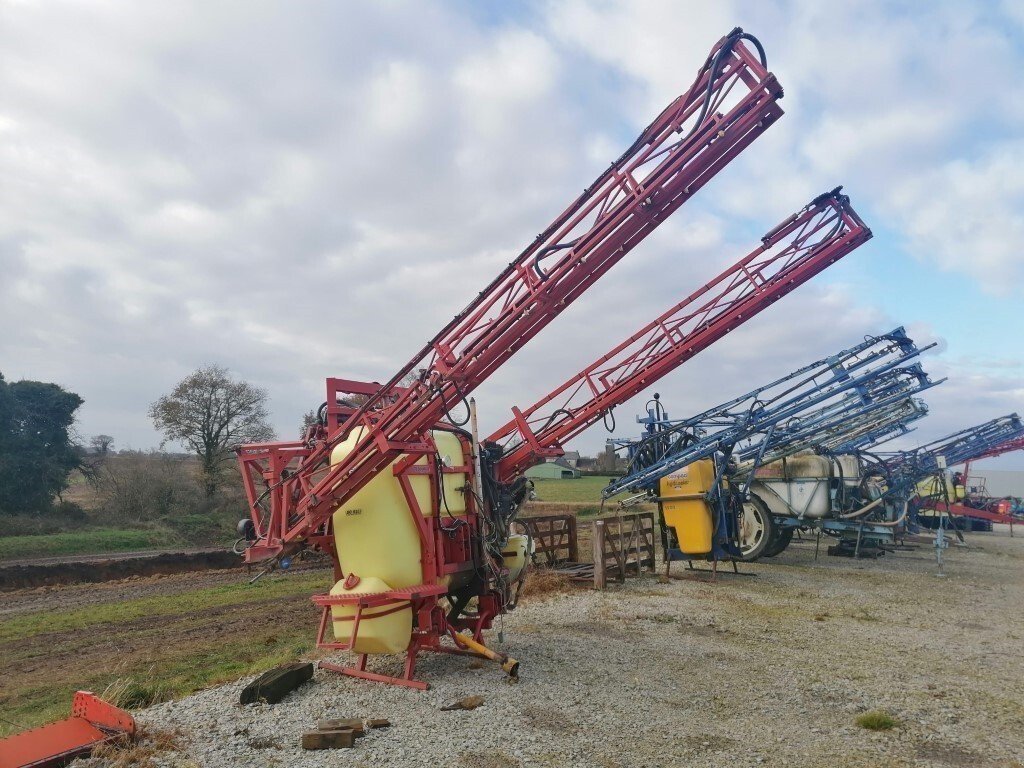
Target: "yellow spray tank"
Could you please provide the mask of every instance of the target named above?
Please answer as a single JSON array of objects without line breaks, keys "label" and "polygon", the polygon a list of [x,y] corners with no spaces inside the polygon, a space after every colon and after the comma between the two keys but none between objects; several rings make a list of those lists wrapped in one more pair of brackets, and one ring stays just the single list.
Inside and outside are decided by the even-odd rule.
[{"label": "yellow spray tank", "polygon": [[[917,493],[923,497],[933,497],[944,498],[946,493],[951,502],[963,500],[965,496],[965,485],[955,483],[949,472],[943,470],[941,483],[936,475],[932,475],[917,484]],[[945,492],[942,490],[945,485]]]},{"label": "yellow spray tank", "polygon": [[503,566],[509,571],[508,582],[516,582],[527,566],[529,558],[533,555],[535,547],[531,538],[524,534],[512,534],[503,548],[502,553]]},{"label": "yellow spray tank", "polygon": [[713,485],[716,474],[713,459],[701,459],[662,478],[659,483],[660,504],[665,525],[674,529],[679,549],[686,555],[706,555],[712,552],[714,527],[713,512],[704,498]]},{"label": "yellow spray tank", "polygon": [[[403,454],[387,468],[380,472],[333,514],[333,534],[340,567],[346,578],[339,580],[331,590],[331,595],[382,592],[425,584],[422,560],[422,550],[418,529],[393,468],[407,457]],[[363,610],[353,650],[357,653],[402,653],[410,643],[412,628],[412,611],[409,603]],[[442,514],[458,517],[466,514],[466,473],[444,473]],[[442,462],[449,466],[464,465],[463,447],[457,436],[447,431],[435,430],[431,434]],[[428,475],[408,475],[413,494],[424,516],[432,514],[433,504],[430,480]],[[350,638],[355,607],[336,604],[331,610],[335,637],[340,640]],[[333,449],[331,456],[332,465],[342,461],[354,448],[364,434],[360,426]],[[423,456],[414,466],[426,466],[435,456]],[[438,581],[446,586],[451,577],[446,576]]]}]

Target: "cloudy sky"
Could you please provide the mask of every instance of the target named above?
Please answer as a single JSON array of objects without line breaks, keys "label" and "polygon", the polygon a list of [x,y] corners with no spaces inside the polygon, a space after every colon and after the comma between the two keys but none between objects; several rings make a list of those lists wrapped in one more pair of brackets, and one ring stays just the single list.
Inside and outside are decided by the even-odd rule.
[{"label": "cloudy sky", "polygon": [[[278,434],[293,438],[301,413],[321,403],[326,375],[385,380],[611,162],[663,106],[688,87],[714,42],[737,24],[760,38],[785,92],[785,117],[477,392],[485,428],[502,422],[513,405],[526,406],[756,245],[760,236],[819,193],[842,183],[876,238],[657,385],[674,416],[696,412],[876,332],[905,324],[916,340],[941,342],[924,364],[947,383],[927,394],[932,413],[912,436],[922,441],[1024,407],[1024,84],[1024,3],[743,2],[329,3],[96,2],[0,2],[0,324],[0,369],[6,377],[56,381],[84,396],[79,432],[114,434],[118,447],[149,448],[160,441],[146,415],[147,406],[195,367],[215,361],[267,389]],[[593,452],[607,436],[597,425],[575,446]],[[643,401],[619,408],[619,424],[627,423]],[[1021,455],[991,465],[1024,469]]]}]

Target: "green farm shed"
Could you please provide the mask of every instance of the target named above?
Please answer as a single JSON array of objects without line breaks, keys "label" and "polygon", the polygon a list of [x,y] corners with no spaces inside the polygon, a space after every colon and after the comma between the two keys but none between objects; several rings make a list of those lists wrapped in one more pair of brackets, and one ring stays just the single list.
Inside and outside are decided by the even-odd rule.
[{"label": "green farm shed", "polygon": [[525,477],[533,479],[571,479],[580,477],[580,471],[572,466],[563,459],[560,458],[553,461],[549,461],[532,467],[525,472]]}]

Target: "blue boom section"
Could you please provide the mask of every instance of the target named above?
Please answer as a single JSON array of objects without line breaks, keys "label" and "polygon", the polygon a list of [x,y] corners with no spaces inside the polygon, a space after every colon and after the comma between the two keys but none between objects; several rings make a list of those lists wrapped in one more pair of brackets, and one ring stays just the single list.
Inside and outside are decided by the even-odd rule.
[{"label": "blue boom section", "polygon": [[823,407],[804,412],[783,424],[777,426],[771,434],[758,433],[732,452],[741,470],[753,471],[757,464],[775,461],[809,449],[836,454],[844,452],[833,446],[853,441],[868,432],[883,428],[891,429],[920,417],[920,409],[923,404],[913,396],[940,383],[931,381],[918,363],[882,373],[874,377],[866,388],[868,396],[859,391],[850,393]]},{"label": "blue boom section", "polygon": [[877,423],[862,431],[846,431],[822,442],[821,445],[835,454],[851,454],[870,449],[896,438],[904,436],[915,430],[908,425],[928,415],[928,408],[924,401],[916,398],[910,398],[904,406],[906,412],[890,423]]},{"label": "blue boom section", "polygon": [[883,455],[891,473],[911,478],[922,478],[944,469],[939,460],[948,468],[976,459],[1002,443],[1024,437],[1024,423],[1015,412],[962,430],[922,445],[914,449]]},{"label": "blue boom section", "polygon": [[627,445],[631,461],[626,476],[614,480],[602,491],[606,499],[626,489],[634,492],[654,490],[661,478],[698,460],[721,452],[753,467],[773,457],[791,454],[854,419],[863,426],[889,424],[888,418],[913,395],[941,382],[931,382],[919,365],[907,363],[934,344],[919,349],[900,326],[885,335],[867,337],[862,343],[806,366],[767,385],[687,419],[669,420],[656,411],[646,420],[648,435]]}]

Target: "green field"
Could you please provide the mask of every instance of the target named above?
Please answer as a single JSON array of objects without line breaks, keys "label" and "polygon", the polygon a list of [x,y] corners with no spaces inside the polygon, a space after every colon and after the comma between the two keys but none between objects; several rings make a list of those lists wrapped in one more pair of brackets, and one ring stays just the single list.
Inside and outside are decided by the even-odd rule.
[{"label": "green field", "polygon": [[176,545],[181,542],[169,538],[166,531],[130,529],[93,528],[76,531],[48,534],[0,537],[0,561],[38,557],[131,551],[153,549]]},{"label": "green field", "polygon": [[600,505],[601,501],[601,490],[614,478],[602,476],[585,476],[580,478],[570,479],[537,479],[533,480],[538,501],[547,502],[593,504]]}]

